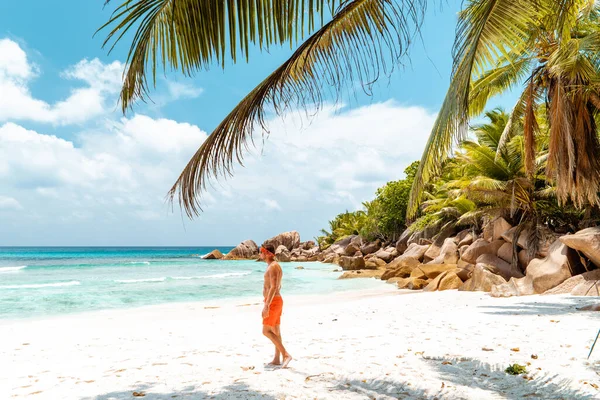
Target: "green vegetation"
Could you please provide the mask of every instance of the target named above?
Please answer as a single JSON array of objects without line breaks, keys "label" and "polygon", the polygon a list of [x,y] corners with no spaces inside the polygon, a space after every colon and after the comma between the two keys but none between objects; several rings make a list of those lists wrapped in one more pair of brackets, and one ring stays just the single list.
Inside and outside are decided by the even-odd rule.
[{"label": "green vegetation", "polygon": [[327,248],[336,241],[351,235],[359,235],[368,240],[380,239],[385,240],[395,240],[406,228],[406,212],[413,179],[418,166],[418,162],[414,162],[405,169],[406,179],[390,182],[376,191],[376,197],[373,201],[363,203],[363,209],[352,212],[347,211],[335,217],[329,224],[329,230],[322,230],[322,236],[317,237],[317,241],[322,248]]},{"label": "green vegetation", "polygon": [[518,375],[525,374],[529,371],[527,371],[525,366],[518,364],[513,364],[506,368],[505,372],[508,374],[513,375]]},{"label": "green vegetation", "polygon": [[[476,117],[484,110],[490,98],[522,85],[522,91],[497,145],[495,157],[500,159],[516,134],[521,136],[521,157],[528,183],[520,177],[514,183],[530,196],[538,178],[553,183],[555,195],[561,205],[571,203],[579,209],[599,204],[600,178],[600,147],[596,125],[600,103],[598,80],[600,69],[600,50],[599,9],[596,2],[574,0],[560,2],[548,0],[534,1],[497,1],[471,0],[459,15],[452,81],[424,152],[411,197],[409,215],[415,215],[425,195],[426,185],[438,176],[449,153],[454,139],[463,137],[471,118]],[[540,141],[545,142],[543,172],[539,169]],[[523,205],[531,204],[531,199],[523,199]]]}]

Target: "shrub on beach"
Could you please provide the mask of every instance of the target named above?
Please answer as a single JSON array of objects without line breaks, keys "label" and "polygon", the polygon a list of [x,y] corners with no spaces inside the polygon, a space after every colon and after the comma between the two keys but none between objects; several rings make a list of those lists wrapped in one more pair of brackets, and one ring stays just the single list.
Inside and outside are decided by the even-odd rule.
[{"label": "shrub on beach", "polygon": [[522,365],[518,364],[511,364],[505,371],[506,373],[512,375],[518,375],[527,373],[526,367]]}]

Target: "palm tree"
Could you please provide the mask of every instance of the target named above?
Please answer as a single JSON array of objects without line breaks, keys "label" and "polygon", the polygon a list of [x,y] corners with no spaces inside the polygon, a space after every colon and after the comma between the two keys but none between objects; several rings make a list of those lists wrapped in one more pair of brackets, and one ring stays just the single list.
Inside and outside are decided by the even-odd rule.
[{"label": "palm tree", "polygon": [[595,1],[587,0],[493,1],[471,0],[459,18],[452,82],[425,149],[411,195],[409,216],[414,216],[423,197],[425,184],[441,171],[441,162],[447,155],[455,138],[464,139],[469,118],[480,114],[490,97],[505,91],[524,81],[524,88],[496,148],[497,160],[517,130],[522,129],[524,142],[524,163],[527,177],[535,175],[536,139],[540,134],[538,114],[543,107],[548,119],[549,139],[546,172],[548,180],[556,182],[556,194],[561,205],[571,201],[580,208],[587,204],[600,205],[600,145],[595,124],[600,108],[600,88],[597,83],[600,76],[600,37],[598,8]]},{"label": "palm tree", "polygon": [[256,45],[263,50],[282,45],[297,46],[292,56],[249,93],[216,128],[192,158],[170,191],[171,199],[178,194],[180,204],[191,218],[201,211],[200,194],[211,178],[230,175],[235,162],[242,163],[244,153],[253,142],[253,131],[260,126],[266,134],[265,114],[272,109],[280,115],[290,106],[319,108],[324,97],[331,92],[340,97],[343,87],[360,82],[367,91],[379,76],[391,72],[419,28],[426,6],[427,0],[247,0],[243,1],[207,0],[125,0],[101,29],[110,29],[104,44],[112,49],[130,31],[134,31],[120,98],[124,112],[138,99],[146,99],[154,82],[157,69],[171,67],[189,75],[215,64],[225,65],[227,58],[237,62],[238,50],[248,62],[250,46]]}]

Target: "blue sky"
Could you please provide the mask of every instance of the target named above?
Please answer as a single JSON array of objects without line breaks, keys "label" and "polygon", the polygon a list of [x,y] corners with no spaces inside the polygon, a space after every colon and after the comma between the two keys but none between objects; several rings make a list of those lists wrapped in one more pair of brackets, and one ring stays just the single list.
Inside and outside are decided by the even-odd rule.
[{"label": "blue sky", "polygon": [[217,66],[188,79],[175,72],[161,76],[152,97],[154,104],[138,105],[124,117],[117,107],[119,79],[128,48],[124,42],[109,55],[101,47],[104,34],[92,35],[108,19],[118,0],[103,8],[104,0],[64,0],[59,7],[53,2],[2,2],[0,10],[0,126],[0,245],[232,245],[248,238],[260,241],[281,231],[299,230],[303,239],[311,239],[337,213],[358,208],[361,202],[372,198],[376,188],[390,180],[402,178],[404,166],[419,158],[435,115],[448,87],[456,14],[461,2],[452,0],[428,11],[421,40],[414,43],[405,65],[375,86],[374,97],[360,93],[340,105],[331,105],[309,122],[296,112],[271,121],[271,135],[262,155],[255,151],[231,179],[218,183],[207,193],[205,213],[193,222],[182,217],[177,207],[172,213],[163,200],[172,182],[205,137],[250,90],[291,54],[290,48],[272,49],[269,54],[252,51],[250,63],[228,64],[224,71]]}]

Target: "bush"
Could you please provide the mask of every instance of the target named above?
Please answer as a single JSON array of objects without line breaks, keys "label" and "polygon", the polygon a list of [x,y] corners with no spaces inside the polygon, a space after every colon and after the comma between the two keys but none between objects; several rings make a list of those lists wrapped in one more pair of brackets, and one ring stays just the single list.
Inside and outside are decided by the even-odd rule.
[{"label": "bush", "polygon": [[505,371],[506,373],[512,375],[518,375],[527,373],[526,367],[522,365],[516,364],[511,364]]}]

